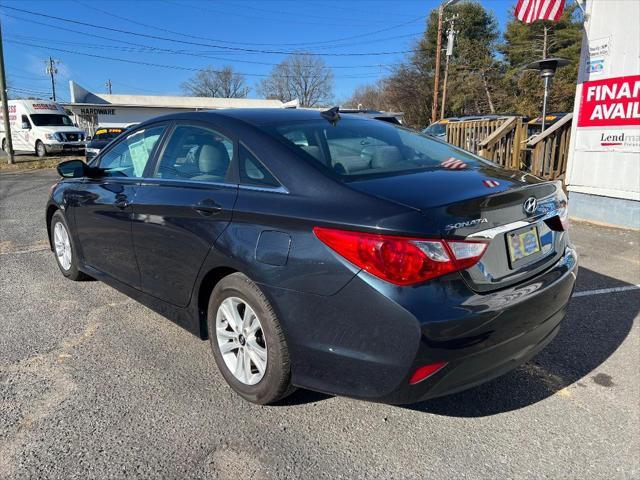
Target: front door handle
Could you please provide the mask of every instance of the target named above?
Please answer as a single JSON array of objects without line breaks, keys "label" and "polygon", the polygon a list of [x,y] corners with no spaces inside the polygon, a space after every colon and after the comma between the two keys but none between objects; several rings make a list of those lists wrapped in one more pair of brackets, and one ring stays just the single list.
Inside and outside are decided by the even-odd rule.
[{"label": "front door handle", "polygon": [[125,196],[118,196],[115,202],[114,201],[114,206],[120,209],[124,209],[128,206],[129,206],[128,198]]},{"label": "front door handle", "polygon": [[212,215],[218,213],[222,211],[222,207],[215,202],[214,200],[210,199],[206,199],[192,206],[193,209],[200,214],[207,216]]}]

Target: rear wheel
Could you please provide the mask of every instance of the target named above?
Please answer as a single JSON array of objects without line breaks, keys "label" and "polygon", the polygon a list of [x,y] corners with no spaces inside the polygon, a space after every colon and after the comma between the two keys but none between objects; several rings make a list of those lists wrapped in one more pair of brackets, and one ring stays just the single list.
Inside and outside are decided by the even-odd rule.
[{"label": "rear wheel", "polygon": [[270,304],[258,286],[242,273],[234,273],[222,279],[215,287],[210,298],[208,310],[208,330],[210,342],[217,365],[228,384],[240,395],[247,400],[259,404],[272,403],[285,397],[295,390],[290,383],[290,365],[288,349],[281,326]]},{"label": "rear wheel", "polygon": [[47,151],[46,147],[42,141],[38,140],[35,145],[36,153],[38,157],[44,157],[47,155]]},{"label": "rear wheel", "polygon": [[78,270],[78,265],[76,251],[64,217],[60,211],[56,211],[53,215],[51,221],[51,242],[53,246],[57,263],[63,275],[68,278],[76,281],[88,278],[84,273]]}]

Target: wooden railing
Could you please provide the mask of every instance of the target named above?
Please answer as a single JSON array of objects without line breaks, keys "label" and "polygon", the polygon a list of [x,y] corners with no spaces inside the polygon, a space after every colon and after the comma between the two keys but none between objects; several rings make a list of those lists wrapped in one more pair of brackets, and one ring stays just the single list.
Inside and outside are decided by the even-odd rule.
[{"label": "wooden railing", "polygon": [[502,125],[489,136],[479,144],[479,155],[492,161],[505,168],[512,169],[521,169],[521,163],[522,140],[526,130],[526,125],[523,125],[521,117],[510,117],[502,123]]},{"label": "wooden railing", "polygon": [[563,178],[566,169],[570,137],[572,114],[568,114],[541,134],[531,138],[527,139],[527,124],[523,122],[521,117],[509,117],[493,120],[480,120],[457,122],[447,124],[447,142],[484,157],[505,168],[526,171],[546,179],[554,179]]},{"label": "wooden railing", "polygon": [[528,152],[528,157],[526,161],[529,171],[536,175],[550,180],[557,179],[564,179],[564,175],[566,171],[573,114],[569,113],[541,134],[528,141],[526,145]]},{"label": "wooden railing", "polygon": [[455,122],[447,124],[447,141],[452,144],[477,154],[479,143],[489,136],[502,125],[505,119],[496,119],[494,120],[479,120]]}]

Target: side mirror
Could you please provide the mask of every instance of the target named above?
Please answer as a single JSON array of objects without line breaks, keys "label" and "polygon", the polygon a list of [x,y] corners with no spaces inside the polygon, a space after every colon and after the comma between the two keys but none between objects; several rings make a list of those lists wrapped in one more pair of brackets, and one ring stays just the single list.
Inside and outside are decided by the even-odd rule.
[{"label": "side mirror", "polygon": [[22,122],[21,127],[23,130],[27,129],[31,129],[31,125],[27,122]]},{"label": "side mirror", "polygon": [[92,136],[91,135],[87,135],[86,137],[86,141],[90,141],[92,138]]},{"label": "side mirror", "polygon": [[64,178],[81,178],[87,176],[89,168],[82,160],[71,160],[63,162],[57,165],[57,170],[60,176]]}]

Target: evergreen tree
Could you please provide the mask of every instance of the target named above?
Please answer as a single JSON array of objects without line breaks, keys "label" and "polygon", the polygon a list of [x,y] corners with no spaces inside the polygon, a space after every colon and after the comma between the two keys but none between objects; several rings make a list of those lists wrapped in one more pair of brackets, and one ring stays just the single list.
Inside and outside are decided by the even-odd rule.
[{"label": "evergreen tree", "polygon": [[570,60],[569,65],[558,70],[552,82],[547,112],[568,112],[573,110],[573,106],[580,56],[581,40],[583,32],[582,23],[582,16],[575,4],[567,2],[563,14],[558,22],[542,21],[526,24],[513,17],[509,21],[504,32],[504,42],[499,48],[505,62],[505,71],[501,86],[504,93],[501,103],[504,110],[516,112],[526,115],[535,116],[540,114],[542,108],[543,92],[543,83],[537,71],[526,70],[525,66],[529,63],[547,57],[561,57]]}]

